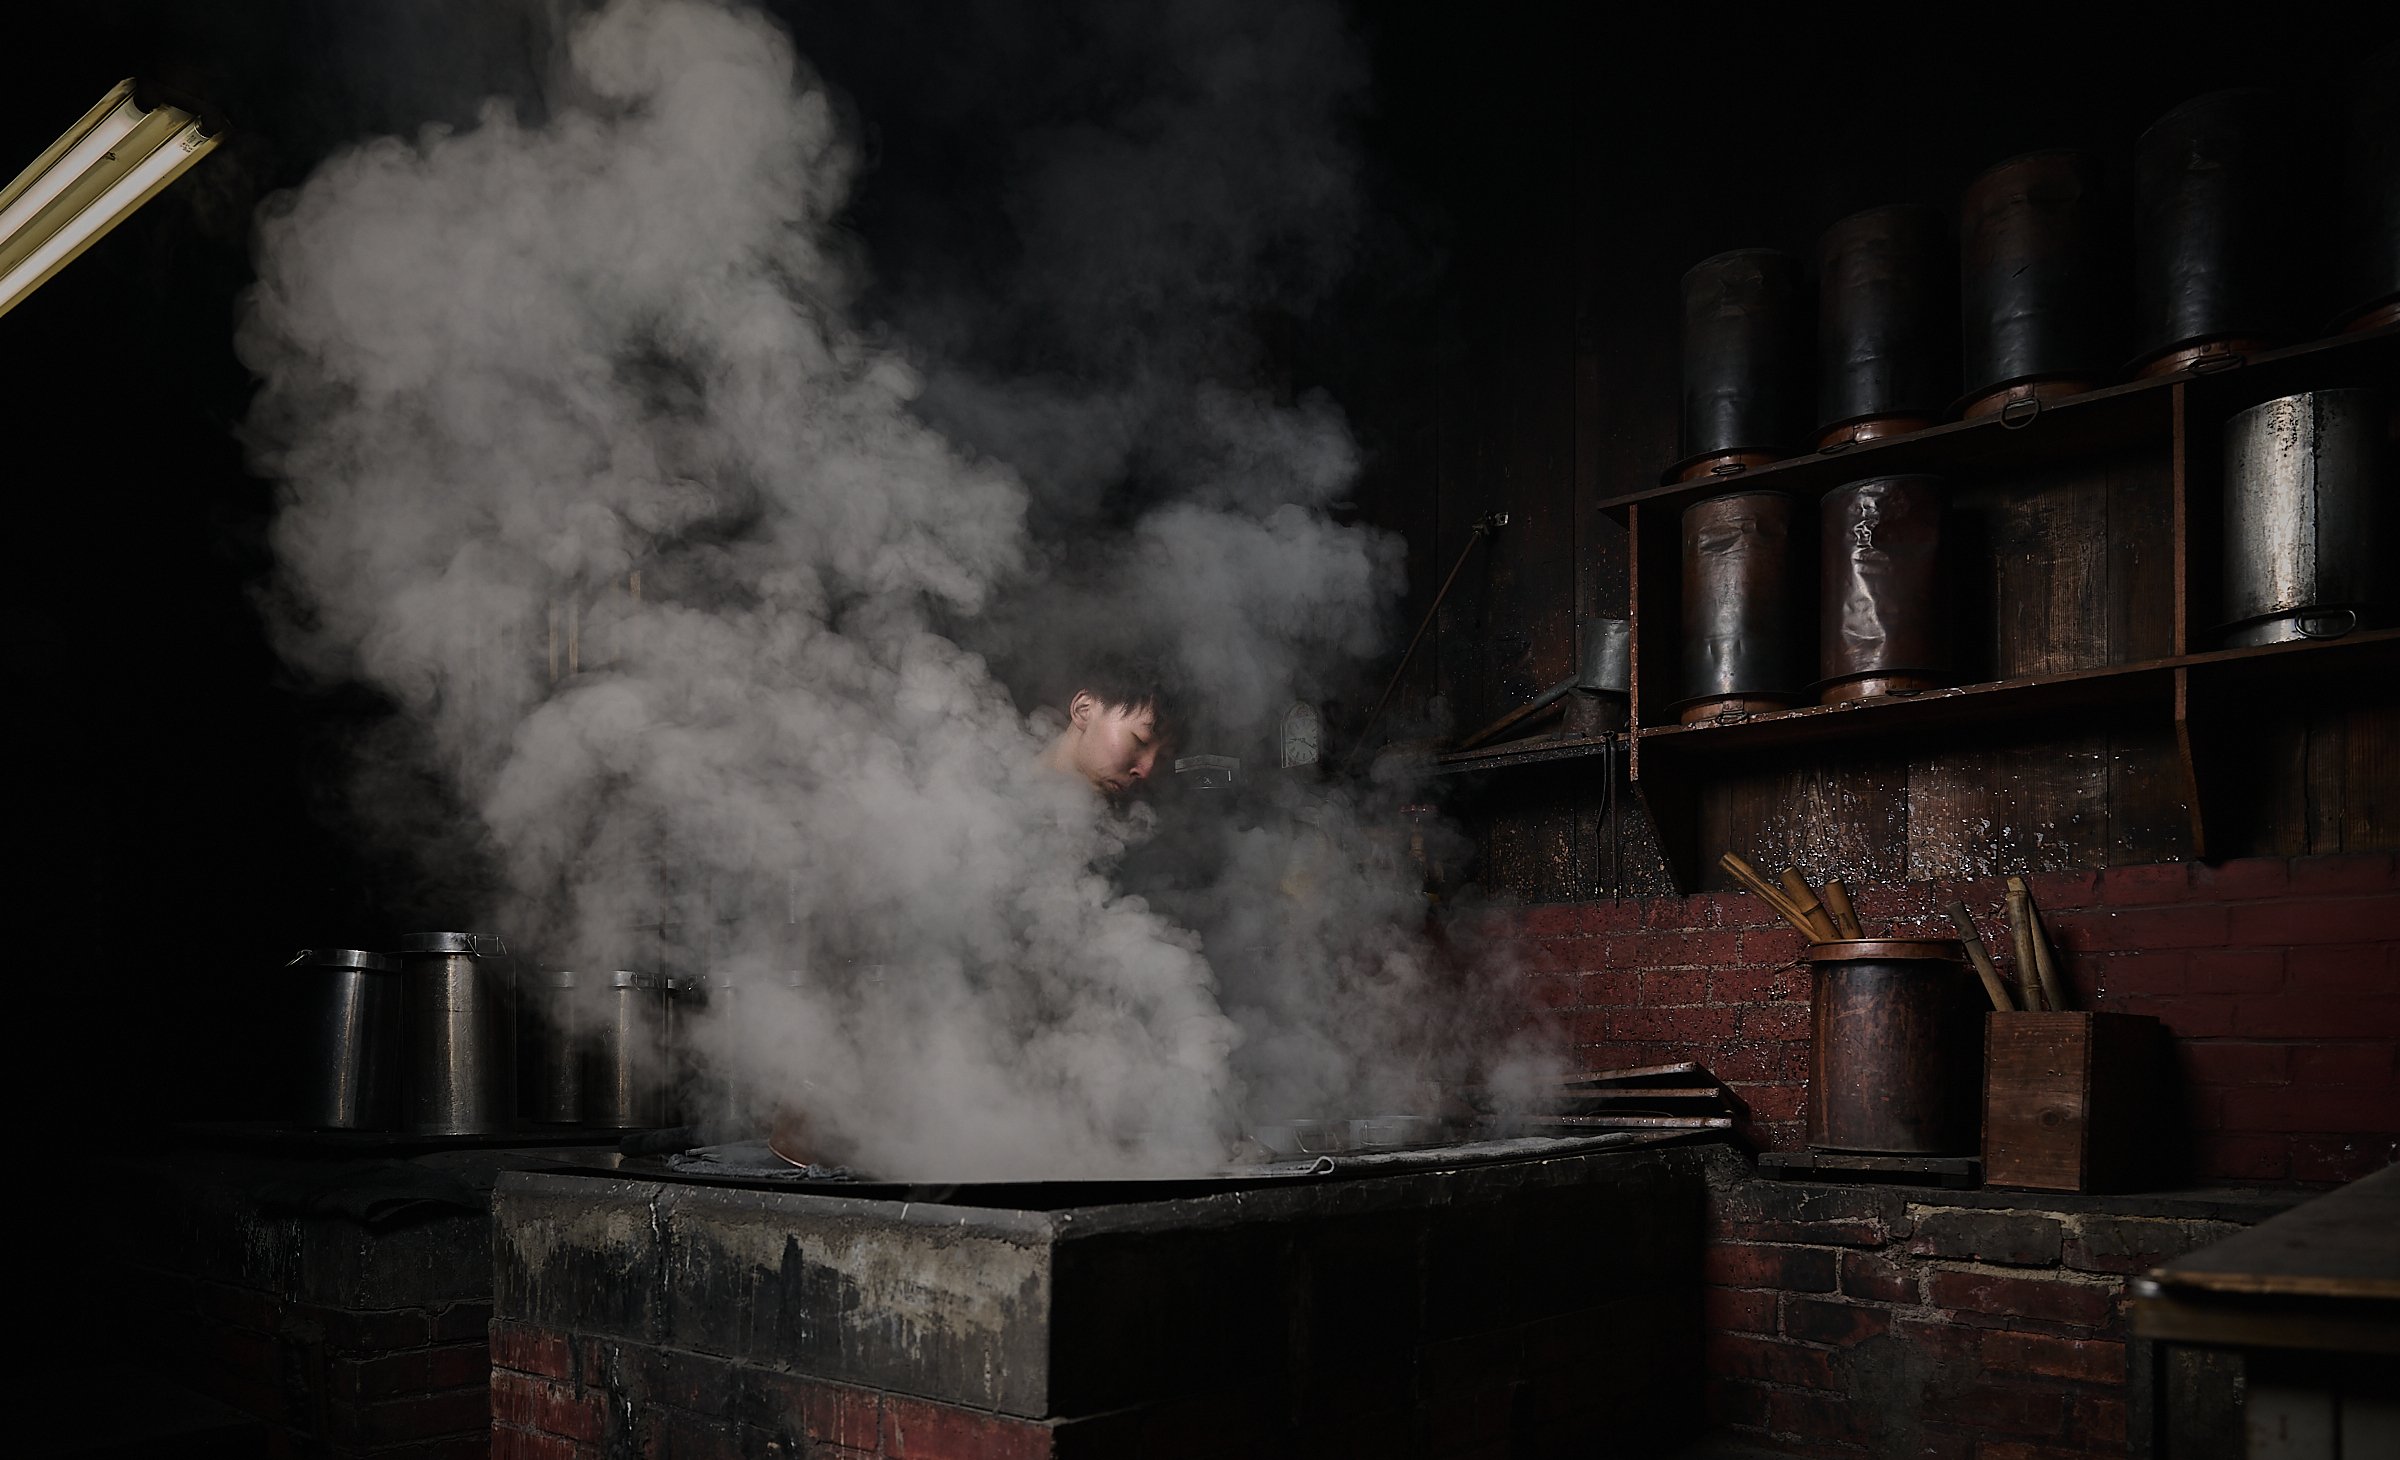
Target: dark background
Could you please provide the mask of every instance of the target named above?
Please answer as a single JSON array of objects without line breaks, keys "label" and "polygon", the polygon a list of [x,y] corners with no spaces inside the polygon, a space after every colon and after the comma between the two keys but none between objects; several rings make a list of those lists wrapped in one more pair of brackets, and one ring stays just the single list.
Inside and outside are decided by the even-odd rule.
[{"label": "dark background", "polygon": [[[0,322],[0,411],[12,467],[20,851],[18,1068],[33,1112],[127,1124],[269,1108],[272,1061],[257,1020],[281,958],[307,944],[385,946],[408,922],[437,921],[341,813],[342,745],[380,720],[371,696],[302,683],[280,667],[257,616],[274,488],[245,473],[239,426],[251,386],[230,345],[253,205],[346,141],[442,119],[465,123],[485,94],[526,94],[539,42],[470,0],[275,0],[208,8],[126,2],[83,6],[16,55],[0,99],[0,165],[27,161],[122,76],[146,73],[202,94],[233,122],[226,146]],[[1535,522],[1473,567],[1402,694],[1413,709],[1438,693],[1466,724],[1566,668],[1573,617],[1621,606],[1624,545],[1590,503],[1652,479],[1674,451],[1676,277],[1710,252],[1760,244],[1808,253],[1822,227],[1855,208],[1903,200],[1949,207],[1974,173],[2039,145],[2089,145],[2124,176],[2135,136],[2170,105],[2221,85],[2278,83],[2335,103],[2351,87],[2391,83],[2394,21],[2355,7],[2118,12],[2110,7],[1823,14],[1682,7],[1628,29],[1625,8],[1390,5],[1354,14],[1376,69],[1371,112],[1357,123],[1374,217],[1350,285],[1303,317],[1262,318],[1275,389],[1331,388],[1370,453],[1358,510],[1409,538],[1411,626],[1474,516],[1501,507]],[[976,214],[976,149],[960,118],[909,109],[923,71],[1044,66],[1039,26],[1008,48],[1009,12],[981,6],[971,26],[928,4],[787,7],[803,50],[869,121],[873,158],[851,226],[893,276],[948,266],[971,280],[977,255],[924,225],[929,207]],[[427,816],[455,815],[428,789]]]}]

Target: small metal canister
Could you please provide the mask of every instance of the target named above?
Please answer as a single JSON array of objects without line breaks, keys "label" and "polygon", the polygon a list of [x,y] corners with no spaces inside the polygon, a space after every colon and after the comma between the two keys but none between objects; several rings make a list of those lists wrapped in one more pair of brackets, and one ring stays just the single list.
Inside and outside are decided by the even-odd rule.
[{"label": "small metal canister", "polygon": [[1789,706],[1808,679],[1805,656],[1810,618],[1803,596],[1808,576],[1796,529],[1797,502],[1785,493],[1758,491],[1727,494],[1691,505],[1682,515],[1682,654],[1685,722]]},{"label": "small metal canister", "polygon": [[1621,619],[1591,618],[1580,621],[1577,675],[1565,709],[1565,728],[1572,734],[1588,736],[1620,731],[1626,727],[1630,690],[1630,622]]},{"label": "small metal canister", "polygon": [[388,955],[356,949],[301,950],[286,966],[301,980],[294,991],[299,1010],[300,1043],[293,1117],[297,1125],[322,1129],[390,1130],[396,1115],[396,1066],[393,1056],[399,1024],[399,960]]},{"label": "small metal canister", "polygon": [[2278,398],[2235,414],[2225,426],[2224,644],[2233,647],[2332,637],[2385,622],[2394,600],[2391,535],[2400,520],[2388,434],[2389,399],[2373,389],[2335,389]]},{"label": "small metal canister", "polygon": [[524,1025],[528,1034],[523,1051],[529,1078],[530,1119],[543,1124],[576,1124],[582,1121],[581,1011],[577,1002],[583,981],[575,971],[546,969],[527,980],[534,995]]},{"label": "small metal canister", "polygon": [[419,1134],[492,1134],[510,1129],[514,1115],[514,975],[503,941],[496,936],[461,932],[429,932],[405,935],[401,947],[405,1044],[403,1105],[405,1128]]},{"label": "small metal canister", "polygon": [[1933,688],[1942,682],[1944,626],[1940,603],[1943,493],[1939,478],[1927,475],[1892,475],[1861,480],[1829,492],[1820,507],[1821,595],[1819,651],[1824,704]]},{"label": "small metal canister", "polygon": [[596,988],[590,996],[591,1022],[587,1036],[583,1105],[587,1124],[622,1129],[664,1125],[668,1070],[665,1040],[667,993],[665,978],[647,973],[619,970],[595,977]]}]

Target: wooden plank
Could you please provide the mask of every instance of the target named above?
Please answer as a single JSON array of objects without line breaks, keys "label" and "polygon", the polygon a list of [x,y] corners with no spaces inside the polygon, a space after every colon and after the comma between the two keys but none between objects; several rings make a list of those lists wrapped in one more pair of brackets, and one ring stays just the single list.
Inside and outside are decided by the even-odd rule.
[{"label": "wooden plank", "polygon": [[1592,1071],[1568,1078],[1561,1083],[1570,1088],[1597,1086],[1650,1079],[1692,1076],[1705,1073],[1703,1066],[1692,1060]]},{"label": "wooden plank", "polygon": [[2341,845],[2350,851],[2390,848],[2400,844],[2400,704],[2354,706],[2345,713],[2343,792],[2339,829]]},{"label": "wooden plank", "polygon": [[2136,865],[2188,859],[2198,854],[2193,839],[2190,789],[2175,730],[2171,726],[2125,722],[2111,726],[2108,735],[2107,825],[2109,838],[2107,860],[2110,865]]},{"label": "wooden plank", "polygon": [[1992,557],[1977,579],[1990,585],[1991,658],[1997,677],[2010,678],[2094,667],[2115,661],[2109,643],[2109,519],[2104,485],[2088,469],[2055,467],[1976,501],[1987,520]]},{"label": "wooden plank", "polygon": [[1731,1130],[1735,1122],[1731,1116],[1622,1115],[1568,1115],[1543,1117],[1529,1123],[1541,1127],[1562,1127],[1572,1129],[1665,1129],[1688,1130]]},{"label": "wooden plank", "polygon": [[1908,788],[1907,879],[1978,877],[2014,872],[2064,870],[2103,865],[2108,851],[2108,736],[2104,731],[2043,741],[2024,739],[1945,752],[1912,765]]},{"label": "wooden plank", "polygon": [[2153,1269],[2149,1276],[2168,1288],[2188,1291],[2387,1301],[2400,1300],[2400,1166],[2389,1166],[2219,1242]]},{"label": "wooden plank", "polygon": [[2166,451],[2147,450],[2112,459],[2106,469],[2108,662],[2128,663],[2168,657],[2178,652],[2175,604],[2177,560],[2171,463]]}]

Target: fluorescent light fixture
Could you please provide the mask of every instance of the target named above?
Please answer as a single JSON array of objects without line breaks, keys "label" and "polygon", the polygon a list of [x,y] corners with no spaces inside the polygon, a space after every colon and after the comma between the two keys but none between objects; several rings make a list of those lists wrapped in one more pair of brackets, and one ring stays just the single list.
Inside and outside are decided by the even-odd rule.
[{"label": "fluorescent light fixture", "polygon": [[0,193],[0,315],[6,312],[218,144],[217,129],[180,107],[162,101],[146,106],[132,80],[117,85]]}]

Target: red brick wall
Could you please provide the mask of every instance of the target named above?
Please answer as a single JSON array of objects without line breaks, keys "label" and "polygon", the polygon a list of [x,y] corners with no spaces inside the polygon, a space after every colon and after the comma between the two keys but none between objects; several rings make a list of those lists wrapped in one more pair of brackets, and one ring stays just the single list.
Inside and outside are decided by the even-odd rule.
[{"label": "red brick wall", "polygon": [[1938,1192],[1752,1181],[1719,1187],[1710,1206],[1705,1295],[1710,1420],[1757,1444],[1815,1456],[1923,1457],[1927,1460],[2053,1460],[2127,1453],[2126,1276],[2227,1236],[2272,1212],[2273,1205],[2231,1203],[2175,1217],[2060,1208],[2079,1199],[2028,1198],[2010,1207],[1962,1205]]},{"label": "red brick wall", "polygon": [[[2253,1182],[2348,1180],[2400,1158],[2400,879],[2391,853],[2134,866],[2031,877],[2035,898],[2061,949],[2075,1007],[2156,1015],[2174,1038],[2188,1094],[2196,1179]],[[1802,1114],[1808,1063],[1808,969],[1796,960],[1803,941],[1746,892],[1522,908],[1494,919],[1518,960],[1533,1017],[1555,1023],[1573,1041],[1578,1059],[1594,1069],[1697,1057],[1748,1106],[1747,1137],[1764,1150],[1804,1145]],[[1853,889],[1870,934],[1952,937],[1941,911],[1954,896],[1969,904],[1995,954],[2007,963],[2002,879]]]},{"label": "red brick wall", "polygon": [[307,1455],[352,1460],[481,1460],[488,1448],[490,1302],[462,1301],[421,1308],[350,1310],[289,1301],[261,1291],[225,1283],[152,1272],[144,1276],[159,1369],[190,1387],[261,1419],[269,1426],[269,1457]]}]

